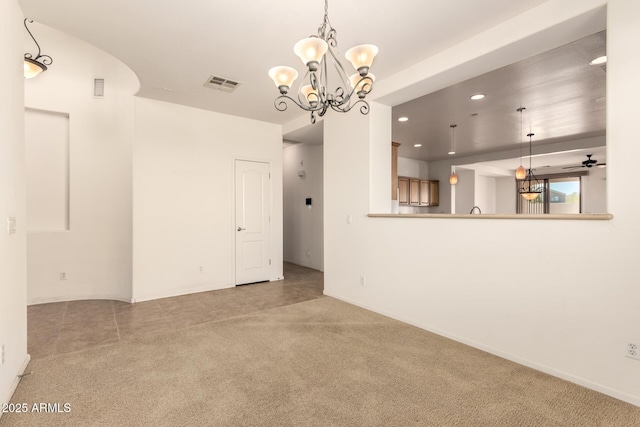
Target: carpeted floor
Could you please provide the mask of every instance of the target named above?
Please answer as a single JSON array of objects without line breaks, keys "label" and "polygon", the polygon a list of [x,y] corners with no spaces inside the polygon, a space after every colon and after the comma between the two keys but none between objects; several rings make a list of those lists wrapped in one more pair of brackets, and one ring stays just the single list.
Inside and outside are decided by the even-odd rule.
[{"label": "carpeted floor", "polygon": [[69,413],[7,413],[0,420],[3,426],[449,426],[640,426],[640,408],[510,362],[441,337],[328,297],[313,300],[186,328],[96,348],[34,360],[28,369],[32,374],[24,378],[13,397],[13,403],[49,403],[70,404]]}]

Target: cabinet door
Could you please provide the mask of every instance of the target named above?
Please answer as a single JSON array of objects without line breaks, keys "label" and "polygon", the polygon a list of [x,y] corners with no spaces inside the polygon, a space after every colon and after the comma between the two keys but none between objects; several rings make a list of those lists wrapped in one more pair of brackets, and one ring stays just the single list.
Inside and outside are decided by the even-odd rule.
[{"label": "cabinet door", "polygon": [[420,180],[419,189],[420,187],[420,206],[430,206],[430,181],[426,180]]},{"label": "cabinet door", "polygon": [[398,177],[398,199],[400,205],[409,205],[409,178],[405,177]]},{"label": "cabinet door", "polygon": [[418,179],[410,179],[409,183],[410,191],[410,197],[409,204],[413,206],[419,206],[420,204],[420,180]]},{"label": "cabinet door", "polygon": [[439,181],[429,181],[430,193],[430,199],[429,205],[432,206],[439,206]]}]

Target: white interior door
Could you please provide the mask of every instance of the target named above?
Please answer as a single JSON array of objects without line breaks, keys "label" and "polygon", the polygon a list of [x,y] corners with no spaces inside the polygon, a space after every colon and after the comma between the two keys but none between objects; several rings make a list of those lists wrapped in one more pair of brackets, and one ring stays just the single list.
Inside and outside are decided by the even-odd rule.
[{"label": "white interior door", "polygon": [[270,276],[271,253],[270,230],[270,182],[269,163],[236,160],[235,167],[235,199],[236,267],[236,285],[251,283],[269,280]]}]

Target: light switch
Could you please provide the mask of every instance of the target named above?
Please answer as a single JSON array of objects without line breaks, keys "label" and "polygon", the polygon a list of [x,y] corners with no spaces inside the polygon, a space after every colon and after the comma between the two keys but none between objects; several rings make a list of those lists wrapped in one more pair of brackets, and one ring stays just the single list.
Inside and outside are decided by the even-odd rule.
[{"label": "light switch", "polygon": [[16,218],[14,217],[7,217],[7,234],[12,234],[16,233]]},{"label": "light switch", "polygon": [[352,215],[347,215],[347,224],[352,224]]}]

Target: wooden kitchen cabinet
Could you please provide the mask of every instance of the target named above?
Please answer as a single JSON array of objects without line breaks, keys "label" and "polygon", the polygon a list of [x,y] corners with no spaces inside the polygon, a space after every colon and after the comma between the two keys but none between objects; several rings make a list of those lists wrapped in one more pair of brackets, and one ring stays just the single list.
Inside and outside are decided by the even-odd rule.
[{"label": "wooden kitchen cabinet", "polygon": [[409,204],[413,206],[420,206],[420,180],[416,178],[409,178]]},{"label": "wooden kitchen cabinet", "polygon": [[429,183],[429,206],[439,206],[439,181],[437,180],[430,180]]},{"label": "wooden kitchen cabinet", "polygon": [[435,180],[421,180],[417,178],[398,176],[398,197],[399,205],[425,206],[439,206],[439,181]]},{"label": "wooden kitchen cabinet", "polygon": [[430,181],[426,180],[420,180],[420,206],[430,206]]},{"label": "wooden kitchen cabinet", "polygon": [[398,177],[398,201],[400,205],[409,205],[409,177]]}]

